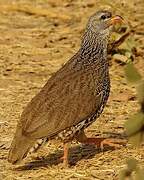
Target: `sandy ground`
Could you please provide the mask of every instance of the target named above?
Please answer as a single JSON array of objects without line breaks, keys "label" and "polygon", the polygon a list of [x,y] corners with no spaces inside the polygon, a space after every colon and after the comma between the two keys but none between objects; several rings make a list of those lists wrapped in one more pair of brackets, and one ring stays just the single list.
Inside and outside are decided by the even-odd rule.
[{"label": "sandy ground", "polygon": [[[40,89],[51,75],[58,69],[78,50],[80,43],[80,39],[88,17],[97,10],[103,7],[107,7],[120,14],[131,24],[134,30],[134,38],[136,42],[139,53],[134,59],[136,66],[140,69],[142,74],[144,71],[144,31],[144,0],[120,1],[115,2],[111,1],[79,0],[23,0],[1,0],[0,3],[0,103],[0,179],[10,180],[27,179],[37,179],[41,180],[46,179],[85,179],[89,180],[94,179],[103,180],[107,179],[112,180],[118,179],[119,171],[125,167],[125,160],[129,157],[135,157],[144,166],[144,146],[137,150],[129,144],[116,150],[106,148],[104,153],[93,146],[83,146],[74,142],[72,145],[70,155],[70,168],[63,168],[60,158],[62,155],[62,144],[58,144],[51,142],[42,148],[36,153],[29,156],[18,166],[13,166],[7,162],[7,155],[9,148],[17,122],[23,109],[27,103]],[[91,126],[87,130],[87,134],[94,137],[98,135],[105,137],[109,137],[126,138],[125,131],[123,126],[129,115],[138,109],[137,100],[135,97],[135,89],[127,84],[124,75],[123,68],[124,67],[112,60],[112,66],[110,67],[111,83],[111,94],[107,105],[101,117]]]}]

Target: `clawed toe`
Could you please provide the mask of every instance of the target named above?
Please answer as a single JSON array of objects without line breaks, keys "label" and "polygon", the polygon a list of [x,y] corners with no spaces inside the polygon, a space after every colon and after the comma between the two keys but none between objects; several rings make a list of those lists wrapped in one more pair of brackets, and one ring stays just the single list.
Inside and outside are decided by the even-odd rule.
[{"label": "clawed toe", "polygon": [[107,145],[116,149],[121,147],[121,146],[126,144],[126,140],[120,139],[104,139],[100,144],[100,148],[103,152],[104,146],[105,145]]}]

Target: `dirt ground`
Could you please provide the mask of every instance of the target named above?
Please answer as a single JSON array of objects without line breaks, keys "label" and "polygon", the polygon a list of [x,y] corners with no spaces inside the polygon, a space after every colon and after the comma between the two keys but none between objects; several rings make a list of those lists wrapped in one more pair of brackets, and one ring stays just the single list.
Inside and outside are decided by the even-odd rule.
[{"label": "dirt ground", "polygon": [[[116,1],[76,0],[9,0],[0,0],[0,102],[0,180],[39,179],[39,180],[50,179],[83,179],[114,180],[118,179],[119,171],[124,168],[126,159],[130,157],[135,157],[144,167],[144,145],[137,149],[134,148],[129,144],[118,149],[114,150],[106,147],[104,153],[93,146],[85,146],[74,142],[71,147],[70,154],[70,168],[63,168],[60,158],[62,155],[62,144],[58,144],[51,142],[41,148],[37,153],[30,155],[18,166],[13,166],[7,162],[7,157],[9,146],[13,136],[17,122],[23,109],[27,103],[41,88],[46,82],[49,77],[58,69],[78,50],[80,43],[80,39],[88,17],[97,10],[103,8],[110,8],[115,12],[122,15],[132,26],[134,31],[134,38],[137,44],[137,49],[138,53],[134,60],[135,64],[143,74],[144,70],[144,0],[138,0]],[[91,126],[87,130],[87,134],[94,137],[98,135],[106,137],[126,138],[124,124],[130,113],[134,112],[138,109],[135,88],[128,85],[124,76],[123,66],[112,60],[112,66],[110,67],[111,83],[111,94],[107,105],[101,117]]]}]

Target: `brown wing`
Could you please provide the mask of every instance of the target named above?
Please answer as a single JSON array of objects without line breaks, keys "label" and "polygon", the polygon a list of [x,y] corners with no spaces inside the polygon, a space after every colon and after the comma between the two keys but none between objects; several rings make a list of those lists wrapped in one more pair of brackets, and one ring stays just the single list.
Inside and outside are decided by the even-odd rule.
[{"label": "brown wing", "polygon": [[71,69],[68,64],[59,71],[53,76],[51,77],[43,88],[32,100],[25,109],[22,115],[21,120],[23,131],[25,134],[35,138],[40,138],[45,136],[49,137],[54,135],[68,127],[75,125],[94,112],[99,105],[101,100],[100,94],[96,94],[96,88],[92,86],[98,86],[97,82],[93,79],[92,74],[90,69],[85,70],[81,70],[75,71],[75,69]]}]

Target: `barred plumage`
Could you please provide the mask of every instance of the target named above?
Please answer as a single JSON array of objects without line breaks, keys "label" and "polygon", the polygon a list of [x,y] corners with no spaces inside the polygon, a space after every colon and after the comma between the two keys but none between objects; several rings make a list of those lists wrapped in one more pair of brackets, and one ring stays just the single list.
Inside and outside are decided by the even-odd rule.
[{"label": "barred plumage", "polygon": [[58,71],[51,77],[42,89],[31,101],[24,110],[18,123],[17,128],[10,150],[8,158],[9,162],[16,163],[25,157],[29,151],[36,151],[44,142],[54,138],[59,139],[66,143],[70,141],[74,138],[80,139],[80,136],[84,136],[83,130],[91,124],[101,114],[109,96],[110,88],[110,83],[108,67],[107,54],[108,36],[109,38],[110,26],[122,18],[116,16],[114,19],[109,11],[99,11],[90,18],[82,40],[81,46],[78,52]]}]

